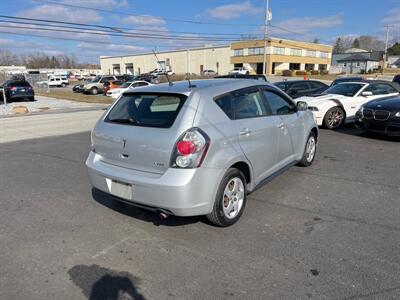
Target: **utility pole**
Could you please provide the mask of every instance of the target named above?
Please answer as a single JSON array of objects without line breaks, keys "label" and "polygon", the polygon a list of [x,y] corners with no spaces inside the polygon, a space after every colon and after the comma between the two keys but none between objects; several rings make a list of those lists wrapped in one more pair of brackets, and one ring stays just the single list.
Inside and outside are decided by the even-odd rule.
[{"label": "utility pole", "polygon": [[266,0],[266,6],[264,24],[264,45],[263,64],[263,74],[266,75],[267,71],[266,60],[267,50],[266,52],[267,46],[267,40],[268,28],[268,24],[271,19],[271,14],[269,10],[269,0]]},{"label": "utility pole", "polygon": [[388,43],[389,33],[389,29],[394,25],[388,25],[384,26],[386,29],[385,47],[384,58],[384,68],[387,67],[387,53]]}]

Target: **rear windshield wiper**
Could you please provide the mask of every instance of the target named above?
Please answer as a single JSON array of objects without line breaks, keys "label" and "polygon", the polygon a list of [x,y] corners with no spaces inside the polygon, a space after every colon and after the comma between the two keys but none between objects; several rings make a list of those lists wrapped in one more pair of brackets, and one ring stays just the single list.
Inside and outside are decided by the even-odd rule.
[{"label": "rear windshield wiper", "polygon": [[137,124],[137,125],[141,123],[136,120],[132,118],[117,118],[115,119],[108,119],[112,122],[124,124]]}]

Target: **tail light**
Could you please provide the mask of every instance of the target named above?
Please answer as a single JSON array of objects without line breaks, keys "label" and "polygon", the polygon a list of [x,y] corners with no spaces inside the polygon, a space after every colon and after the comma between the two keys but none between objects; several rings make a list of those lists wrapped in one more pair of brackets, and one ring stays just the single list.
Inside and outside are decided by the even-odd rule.
[{"label": "tail light", "polygon": [[187,131],[181,136],[177,142],[176,142],[171,160],[171,167],[176,168],[196,168],[200,167],[207,153],[210,143],[210,139],[201,129],[197,128],[192,128]]},{"label": "tail light", "polygon": [[10,91],[14,91],[17,90],[17,87],[14,86],[9,88]]}]

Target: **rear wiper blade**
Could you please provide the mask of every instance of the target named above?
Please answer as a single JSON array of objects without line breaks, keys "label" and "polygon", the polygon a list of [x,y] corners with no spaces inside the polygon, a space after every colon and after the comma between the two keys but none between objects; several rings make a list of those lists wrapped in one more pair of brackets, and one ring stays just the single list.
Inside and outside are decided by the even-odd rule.
[{"label": "rear wiper blade", "polygon": [[110,119],[111,122],[126,124],[138,124],[140,123],[136,120],[132,118],[118,118],[114,119]]}]

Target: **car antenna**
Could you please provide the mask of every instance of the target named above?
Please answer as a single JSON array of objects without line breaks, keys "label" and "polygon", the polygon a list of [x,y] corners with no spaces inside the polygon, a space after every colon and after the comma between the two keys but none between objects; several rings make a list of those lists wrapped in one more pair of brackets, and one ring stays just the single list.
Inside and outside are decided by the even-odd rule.
[{"label": "car antenna", "polygon": [[190,72],[186,73],[186,80],[187,80],[189,84],[189,88],[195,88],[196,86],[197,85],[192,85],[190,78],[190,73],[188,73]]},{"label": "car antenna", "polygon": [[[168,81],[169,85],[170,86],[174,85],[173,84],[170,79],[167,71],[165,69],[165,75]],[[158,64],[159,66],[159,62],[161,61],[159,61],[156,53],[155,50],[152,50],[153,53],[156,58]]]}]

